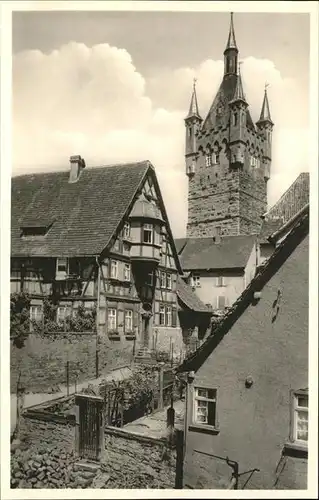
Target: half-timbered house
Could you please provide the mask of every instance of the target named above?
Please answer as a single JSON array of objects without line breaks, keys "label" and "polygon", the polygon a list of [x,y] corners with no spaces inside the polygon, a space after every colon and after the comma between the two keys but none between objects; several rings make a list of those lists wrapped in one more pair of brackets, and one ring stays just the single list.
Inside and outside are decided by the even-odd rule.
[{"label": "half-timbered house", "polygon": [[96,308],[96,328],[99,334],[108,336],[111,341],[131,341],[136,339],[139,345],[147,349],[168,344],[167,339],[180,350],[182,346],[182,337],[178,315],[177,278],[182,272],[154,168],[148,161],[104,167],[86,168],[84,160],[79,156],[71,156],[69,171],[23,175],[12,178],[11,292],[28,292],[31,296],[30,319],[42,323],[44,317],[43,304],[45,298],[50,298],[57,304],[56,321],[61,324],[69,317],[76,316],[80,304],[88,310]]}]

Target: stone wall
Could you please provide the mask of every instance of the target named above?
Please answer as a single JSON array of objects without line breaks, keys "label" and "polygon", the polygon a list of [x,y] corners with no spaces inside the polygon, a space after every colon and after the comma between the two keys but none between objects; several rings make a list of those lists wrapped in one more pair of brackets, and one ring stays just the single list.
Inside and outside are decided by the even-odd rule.
[{"label": "stone wall", "polygon": [[106,469],[110,475],[110,479],[113,488],[174,488],[175,482],[176,454],[175,449],[169,449],[166,444],[164,439],[157,439],[128,432],[122,429],[111,428],[107,428],[105,432],[105,454],[102,461],[106,466]]},{"label": "stone wall", "polygon": [[[197,160],[195,175],[189,179],[188,194],[188,213],[187,236],[194,237],[213,236],[217,226],[221,227],[221,235],[250,234],[256,232],[260,229],[261,221],[260,216],[267,211],[267,184],[264,179],[264,169],[262,165],[259,169],[250,166],[250,157],[251,151],[246,151],[244,168],[237,169],[231,169],[229,165],[229,159],[224,149],[220,151],[219,163],[209,167],[205,167],[205,155],[201,151]],[[210,141],[205,137],[204,142]]]},{"label": "stone wall", "polygon": [[18,488],[125,488],[174,488],[175,482],[176,458],[176,450],[168,447],[165,439],[158,439],[140,435],[116,428],[110,427],[105,427],[105,450],[102,455],[99,467],[93,469],[82,465],[75,454],[75,429],[74,424],[65,422],[62,417],[45,421],[39,418],[33,419],[26,416],[22,419],[21,425],[20,442],[12,446],[11,461],[11,488]]},{"label": "stone wall", "polygon": [[[15,392],[19,369],[21,369],[21,383],[25,386],[27,391],[34,392],[44,392],[53,387],[66,384],[66,363],[69,359],[69,383],[73,385],[78,375],[78,382],[95,378],[96,362],[96,334],[70,334],[66,337],[61,334],[55,337],[42,337],[32,333],[26,341],[24,348],[18,349],[11,344],[11,392]],[[99,335],[99,353],[98,357],[99,373],[101,374],[131,362],[133,357],[133,344],[121,345],[112,344],[107,337]]]}]

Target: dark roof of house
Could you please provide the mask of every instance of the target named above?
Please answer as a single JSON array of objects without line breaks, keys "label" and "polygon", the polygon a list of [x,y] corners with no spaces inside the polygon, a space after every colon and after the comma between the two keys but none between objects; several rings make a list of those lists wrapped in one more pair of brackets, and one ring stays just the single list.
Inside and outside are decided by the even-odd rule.
[{"label": "dark roof of house", "polygon": [[183,270],[197,270],[220,269],[244,269],[246,265],[256,239],[255,235],[239,235],[235,236],[221,236],[219,242],[212,237],[194,238],[190,238],[186,239],[186,245],[184,242],[185,239],[179,239],[175,240],[176,247],[181,249],[179,253]]},{"label": "dark roof of house", "polygon": [[258,236],[258,239],[261,244],[270,243],[269,238],[272,234],[278,230],[284,223],[282,217],[279,217],[275,219],[264,219],[262,223],[260,232]]},{"label": "dark roof of house", "polygon": [[233,305],[227,312],[222,320],[214,331],[214,334],[209,336],[205,342],[193,353],[188,357],[184,361],[177,369],[178,372],[197,370],[209,356],[247,308],[254,301],[254,292],[261,291],[270,279],[280,268],[301,242],[309,233],[309,205],[308,208],[301,212],[299,218],[295,220],[295,226],[288,235],[278,246],[271,256],[259,270],[255,277]]},{"label": "dark roof of house", "polygon": [[[99,255],[109,242],[125,214],[128,210],[140,185],[149,169],[154,169],[148,161],[136,163],[116,165],[107,167],[85,168],[81,173],[79,180],[75,183],[68,183],[69,171],[23,175],[12,178],[11,243],[11,256],[41,256],[45,257]],[[21,227],[51,226],[46,235],[40,238],[27,238],[21,237]]]},{"label": "dark roof of house", "polygon": [[208,306],[203,303],[193,291],[190,286],[186,284],[182,278],[178,275],[177,282],[177,293],[178,297],[185,306],[189,309],[196,312],[211,313],[212,315],[212,309]]}]

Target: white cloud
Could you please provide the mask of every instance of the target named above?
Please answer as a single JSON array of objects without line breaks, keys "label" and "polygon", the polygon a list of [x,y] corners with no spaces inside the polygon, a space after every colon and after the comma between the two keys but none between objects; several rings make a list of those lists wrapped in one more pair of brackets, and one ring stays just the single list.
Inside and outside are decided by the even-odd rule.
[{"label": "white cloud", "polygon": [[[127,51],[103,43],[89,48],[82,44],[71,42],[48,54],[35,51],[22,52],[14,56],[13,76],[14,130],[14,171],[32,171],[56,168],[67,169],[69,155],[81,154],[89,165],[105,164],[145,159],[149,159],[156,168],[174,235],[183,236],[187,217],[187,179],[184,173],[184,118],[188,109],[192,80],[196,75],[200,109],[203,116],[207,112],[221,80],[223,67],[222,61],[205,60],[196,68],[178,68],[172,72],[162,71],[146,81],[134,66],[130,55]],[[303,102],[303,94],[293,80],[283,78],[272,62],[249,57],[245,60],[242,69],[244,85],[253,118],[257,119],[261,104],[265,80],[270,84],[269,94],[273,119],[275,123],[272,179],[269,184],[269,200],[272,205],[302,170],[308,170],[307,145],[307,103]]]}]

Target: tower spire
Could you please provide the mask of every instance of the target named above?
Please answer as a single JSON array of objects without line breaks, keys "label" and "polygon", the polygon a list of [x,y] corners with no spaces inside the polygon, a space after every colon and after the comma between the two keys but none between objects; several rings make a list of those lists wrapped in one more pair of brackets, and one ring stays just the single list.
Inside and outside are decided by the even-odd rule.
[{"label": "tower spire", "polygon": [[242,81],[241,76],[240,65],[241,67],[242,62],[239,62],[238,67],[237,79],[235,91],[234,96],[231,102],[241,101],[247,104],[247,102],[244,94]]},{"label": "tower spire", "polygon": [[186,118],[186,119],[194,116],[201,119],[201,117],[199,113],[197,97],[196,90],[196,84],[197,80],[195,77],[193,80],[193,88],[190,105],[188,114]]},{"label": "tower spire", "polygon": [[226,47],[225,52],[230,49],[234,49],[238,51],[237,45],[236,42],[234,26],[233,19],[233,12],[231,12],[231,16],[229,32],[228,39]]},{"label": "tower spire", "polygon": [[226,47],[224,51],[224,75],[237,75],[238,48],[237,47],[234,28],[233,17],[233,13],[231,13],[230,27],[229,32],[228,39]]},{"label": "tower spire", "polygon": [[260,115],[259,122],[263,122],[267,121],[272,123],[270,112],[268,97],[267,92],[267,87],[270,85],[266,83],[265,86],[264,93],[264,97],[262,105],[261,113]]}]

